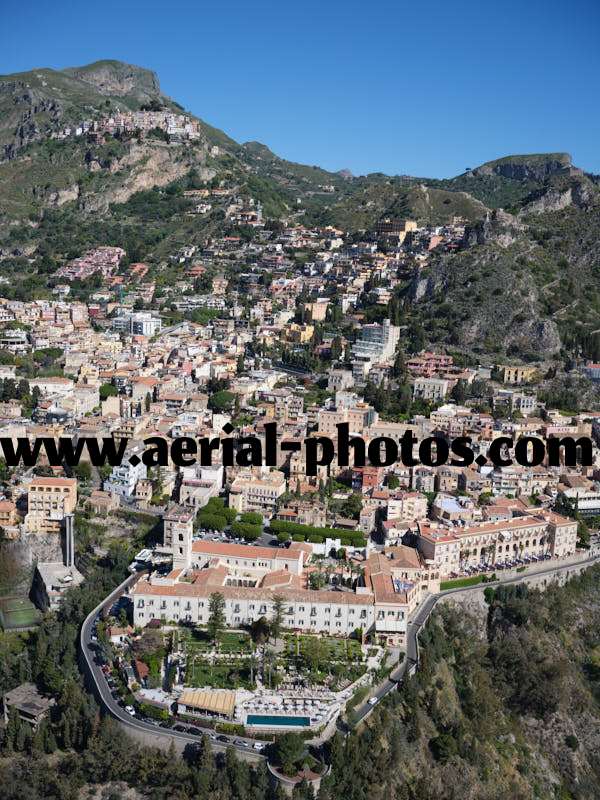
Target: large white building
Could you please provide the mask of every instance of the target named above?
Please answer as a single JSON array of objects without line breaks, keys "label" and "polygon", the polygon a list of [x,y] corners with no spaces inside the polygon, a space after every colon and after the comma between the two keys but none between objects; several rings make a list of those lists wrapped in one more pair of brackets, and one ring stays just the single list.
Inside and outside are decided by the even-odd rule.
[{"label": "large white building", "polygon": [[525,558],[538,558],[548,555],[555,557],[565,557],[576,552],[577,522],[549,511],[540,511],[534,514],[493,522],[484,522],[466,527],[434,525],[427,521],[419,523],[418,550],[427,563],[439,568],[442,577],[482,564],[495,565]]},{"label": "large white building", "polygon": [[423,377],[415,378],[413,386],[413,398],[419,398],[426,401],[439,402],[445,399],[449,392],[451,384],[447,379]]},{"label": "large white building", "polygon": [[370,369],[374,364],[392,359],[394,355],[400,336],[400,327],[391,324],[390,319],[385,319],[381,325],[375,323],[366,325],[362,328],[360,337],[354,344],[352,350],[352,371],[354,380],[360,382],[364,380]]},{"label": "large white building", "polygon": [[404,644],[408,621],[425,593],[439,590],[439,572],[425,566],[416,550],[402,547],[394,548],[387,553],[374,553],[366,560],[364,584],[353,591],[312,590],[307,588],[307,563],[311,557],[311,545],[293,542],[289,548],[263,547],[193,540],[189,521],[181,518],[180,508],[169,511],[165,529],[165,543],[171,541],[174,556],[173,569],[168,575],[153,574],[139,580],[131,592],[134,608],[134,625],[143,627],[154,619],[177,623],[208,624],[210,596],[218,592],[225,599],[225,618],[228,626],[237,627],[249,624],[261,617],[272,618],[277,597],[284,602],[284,628],[302,631],[346,636],[359,629],[365,634],[373,632],[387,641]]},{"label": "large white building", "polygon": [[113,329],[120,332],[131,333],[129,334],[151,337],[160,331],[162,323],[160,317],[155,317],[149,312],[136,312],[117,317],[113,321]]},{"label": "large white building", "polygon": [[141,461],[137,464],[132,464],[126,459],[118,466],[113,467],[110,475],[103,488],[112,494],[116,494],[128,499],[134,496],[137,482],[147,477],[147,469],[145,464]]}]

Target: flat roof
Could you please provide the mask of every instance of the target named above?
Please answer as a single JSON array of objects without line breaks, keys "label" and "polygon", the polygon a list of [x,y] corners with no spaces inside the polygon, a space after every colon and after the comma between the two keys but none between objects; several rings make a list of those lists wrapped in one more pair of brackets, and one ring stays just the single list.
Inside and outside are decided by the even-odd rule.
[{"label": "flat roof", "polygon": [[220,714],[228,716],[232,716],[235,708],[236,692],[231,690],[220,690],[214,691],[202,689],[185,689],[179,699],[178,702],[188,707]]}]

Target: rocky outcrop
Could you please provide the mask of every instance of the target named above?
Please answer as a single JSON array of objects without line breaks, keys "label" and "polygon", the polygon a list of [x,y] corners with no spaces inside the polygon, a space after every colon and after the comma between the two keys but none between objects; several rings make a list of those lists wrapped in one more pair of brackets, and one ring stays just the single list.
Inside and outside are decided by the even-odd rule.
[{"label": "rocky outcrop", "polygon": [[566,186],[551,186],[531,198],[524,206],[519,213],[519,219],[531,214],[540,214],[562,210],[572,205],[578,208],[586,209],[598,202],[598,191],[591,181],[585,178],[570,180]]},{"label": "rocky outcrop", "polygon": [[153,71],[137,66],[118,61],[100,61],[81,67],[67,68],[63,72],[93,86],[103,95],[118,96],[132,96],[151,99],[160,95],[160,85],[157,75]]},{"label": "rocky outcrop", "polygon": [[201,180],[209,180],[216,174],[213,169],[203,166],[196,160],[181,157],[179,149],[168,145],[132,144],[129,151],[123,158],[114,160],[108,167],[102,167],[96,160],[88,159],[88,169],[94,172],[105,168],[117,177],[121,176],[118,182],[109,187],[105,186],[101,194],[92,193],[79,197],[79,207],[88,212],[105,210],[113,203],[124,203],[137,192],[155,187],[165,186],[177,179],[183,177],[193,166]]},{"label": "rocky outcrop", "polygon": [[9,160],[15,158],[21,149],[32,142],[44,139],[56,129],[63,112],[62,104],[56,99],[45,97],[22,81],[0,82],[0,105],[9,107],[9,111],[4,117],[1,126],[7,130],[9,141],[5,141],[0,152],[0,160]]},{"label": "rocky outcrop", "polygon": [[23,533],[21,540],[25,563],[30,565],[40,562],[62,562],[63,558],[61,536],[57,534],[49,534]]},{"label": "rocky outcrop", "polygon": [[465,248],[494,242],[505,249],[515,242],[520,234],[525,230],[525,226],[519,222],[517,218],[501,209],[497,209],[487,213],[483,219],[466,228],[462,244]]},{"label": "rocky outcrop", "polygon": [[542,181],[555,174],[565,172],[580,173],[581,171],[573,167],[571,156],[566,153],[556,153],[558,154],[513,156],[495,161],[488,162],[473,170],[471,174],[484,176],[496,175],[513,180],[524,181]]}]

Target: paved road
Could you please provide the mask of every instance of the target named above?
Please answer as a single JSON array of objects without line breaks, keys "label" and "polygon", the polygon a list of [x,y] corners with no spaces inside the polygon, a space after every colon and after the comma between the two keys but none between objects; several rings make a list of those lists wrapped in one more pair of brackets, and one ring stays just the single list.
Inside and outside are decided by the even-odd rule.
[{"label": "paved road", "polygon": [[[371,693],[371,697],[377,697],[378,701],[395,689],[402,681],[407,670],[413,671],[417,667],[419,658],[418,645],[418,636],[438,601],[443,598],[454,594],[472,591],[480,591],[487,587],[520,583],[534,580],[544,576],[576,569],[583,565],[592,565],[600,560],[600,555],[594,555],[589,558],[578,562],[563,565],[557,564],[549,564],[547,568],[536,572],[525,573],[503,580],[446,590],[436,594],[428,596],[419,608],[415,617],[407,624],[407,645],[405,658],[401,665],[390,674],[390,678],[382,683]],[[374,707],[367,701],[355,709],[354,715],[355,725],[361,722],[372,712]],[[347,728],[344,723],[340,723],[340,729],[346,732]]]},{"label": "paved road", "polygon": [[[166,728],[161,728],[138,717],[133,717],[113,698],[100,664],[96,662],[95,646],[91,639],[93,626],[103,609],[111,607],[134,581],[139,577],[133,574],[117,588],[90,613],[84,622],[80,634],[80,651],[86,662],[89,676],[93,682],[96,696],[108,713],[126,728],[143,732],[146,737],[155,738],[158,742],[170,738],[184,744],[198,744],[200,737]],[[246,746],[233,745],[233,738],[228,744],[211,739],[211,747],[216,751],[224,752],[228,746],[233,746],[239,756],[249,761],[257,762],[266,758],[252,747],[255,740],[244,739],[244,737],[233,737],[237,740],[247,742]],[[214,735],[214,731],[193,723],[194,727],[209,735]]]},{"label": "paved road", "polygon": [[[100,665],[96,663],[94,646],[91,639],[93,626],[103,609],[111,607],[137,578],[134,574],[117,588],[90,613],[83,624],[80,635],[80,650],[87,664],[89,674],[95,685],[95,692],[105,709],[126,728],[137,729],[149,737],[154,737],[163,741],[167,736],[186,744],[198,743],[198,736],[161,728],[128,714],[113,698]],[[450,595],[472,591],[481,591],[484,587],[520,583],[587,565],[591,565],[599,560],[600,556],[594,555],[588,559],[562,566],[555,564],[537,572],[523,574],[501,581],[447,590],[428,597],[420,607],[415,617],[407,626],[407,648],[404,660],[388,679],[378,686],[371,695],[379,700],[398,687],[407,671],[413,672],[418,663],[418,635],[439,600]],[[235,737],[239,741],[246,741],[246,746],[233,745],[233,741],[227,744],[211,740],[211,745],[214,750],[223,752],[228,746],[234,746],[239,756],[254,762],[262,760],[264,756],[252,749],[253,740]],[[365,719],[375,708],[367,701],[356,709],[354,715],[355,725]],[[348,727],[341,720],[338,727],[348,733]],[[193,725],[209,735],[214,731]]]}]

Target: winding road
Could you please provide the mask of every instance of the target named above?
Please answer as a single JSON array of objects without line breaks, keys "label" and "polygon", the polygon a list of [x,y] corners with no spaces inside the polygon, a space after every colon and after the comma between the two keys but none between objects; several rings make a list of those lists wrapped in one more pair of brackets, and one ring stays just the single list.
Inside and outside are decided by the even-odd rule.
[{"label": "winding road", "polygon": [[[500,585],[509,585],[542,579],[546,576],[555,576],[562,573],[572,571],[578,571],[583,567],[591,566],[600,560],[600,555],[594,555],[587,559],[562,565],[554,564],[549,566],[545,569],[529,573],[524,573],[501,580],[467,587],[462,587],[450,589],[428,596],[419,608],[414,618],[407,624],[407,646],[405,658],[398,668],[391,673],[389,678],[381,684],[370,694],[370,699],[376,696],[378,701],[397,688],[404,678],[407,671],[411,673],[417,668],[419,659],[418,644],[418,637],[421,630],[427,621],[438,601],[454,594],[481,591],[487,587],[496,587]],[[367,700],[355,709],[353,716],[355,726],[362,722],[375,709]],[[340,723],[340,729],[347,733],[349,727],[344,723]]]},{"label": "winding road", "polygon": [[[138,573],[130,576],[121,584],[91,612],[83,623],[80,634],[80,653],[83,659],[83,665],[88,682],[96,697],[107,712],[118,721],[122,728],[147,744],[167,748],[173,741],[179,750],[183,750],[188,745],[193,746],[199,743],[200,737],[189,733],[176,731],[130,715],[113,696],[96,656],[96,647],[92,638],[94,625],[104,609],[110,608],[138,578]],[[209,735],[212,749],[218,752],[223,752],[229,747],[234,747],[238,756],[250,762],[261,762],[266,757],[252,747],[257,741],[240,736],[227,737],[228,742],[216,741],[214,731],[193,722],[193,727]]]},{"label": "winding road", "polygon": [[[119,722],[124,729],[148,744],[167,748],[172,740],[182,750],[187,745],[198,744],[199,739],[197,735],[160,727],[155,724],[130,715],[114,698],[101,667],[96,658],[95,647],[92,637],[94,624],[104,609],[110,608],[140,576],[136,574],[130,576],[94,609],[83,623],[80,635],[80,650],[86,675],[94,693],[108,713]],[[438,601],[454,594],[480,591],[484,588],[539,580],[547,576],[554,576],[571,571],[575,572],[600,561],[600,555],[596,554],[587,559],[563,565],[551,564],[545,569],[530,573],[526,573],[489,583],[449,589],[427,597],[407,627],[407,648],[404,660],[390,676],[372,692],[369,699],[376,697],[378,702],[401,684],[407,671],[412,674],[419,664],[418,636]],[[227,743],[215,740],[215,732],[194,723],[193,727],[209,735],[212,749],[222,752],[232,745],[241,758],[253,762],[263,761],[266,757],[252,747],[256,741],[239,736],[229,737]],[[353,727],[365,720],[377,704],[372,705],[367,701],[355,709],[353,716]],[[338,720],[338,728],[347,734],[351,728],[342,720]]]}]

